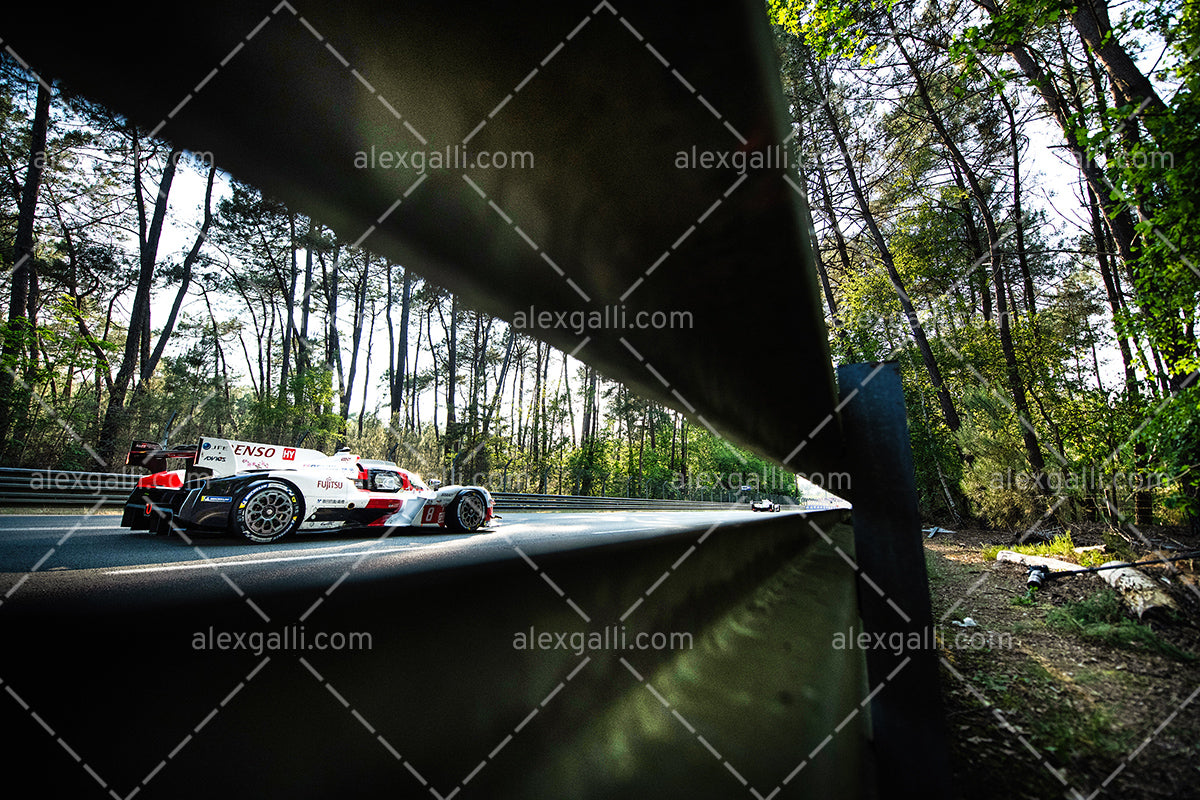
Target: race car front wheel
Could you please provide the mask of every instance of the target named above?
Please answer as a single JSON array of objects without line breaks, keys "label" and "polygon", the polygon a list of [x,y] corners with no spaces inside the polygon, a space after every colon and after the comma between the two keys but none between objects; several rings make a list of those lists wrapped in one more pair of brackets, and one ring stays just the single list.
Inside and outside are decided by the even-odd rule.
[{"label": "race car front wheel", "polygon": [[281,481],[269,480],[251,484],[243,494],[237,504],[234,516],[234,526],[244,537],[252,542],[261,544],[273,542],[291,533],[299,526],[302,516],[303,505],[296,490],[290,485]]},{"label": "race car front wheel", "polygon": [[478,491],[463,491],[448,507],[446,514],[446,526],[450,529],[456,531],[473,531],[482,526],[485,520],[487,508],[485,499]]}]

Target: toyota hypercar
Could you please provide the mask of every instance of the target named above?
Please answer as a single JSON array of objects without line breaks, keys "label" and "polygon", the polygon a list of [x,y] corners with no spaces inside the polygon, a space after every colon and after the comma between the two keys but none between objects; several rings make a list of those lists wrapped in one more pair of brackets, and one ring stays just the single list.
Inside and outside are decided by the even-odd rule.
[{"label": "toyota hypercar", "polygon": [[[476,486],[429,486],[416,474],[387,461],[363,459],[343,448],[331,456],[316,450],[204,437],[196,445],[168,448],[149,442],[133,443],[126,464],[148,467],[153,473],[142,477],[124,507],[122,526],[166,534],[174,526],[182,530],[236,533],[255,543],[270,543],[299,531],[326,531],[352,527],[409,526],[474,532],[494,519],[494,500],[486,489]],[[166,471],[167,459],[184,459],[187,467]]]}]

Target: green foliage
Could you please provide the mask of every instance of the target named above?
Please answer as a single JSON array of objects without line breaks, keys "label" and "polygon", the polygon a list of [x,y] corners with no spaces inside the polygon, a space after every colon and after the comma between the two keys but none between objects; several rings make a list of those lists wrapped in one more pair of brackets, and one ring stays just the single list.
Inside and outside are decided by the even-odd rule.
[{"label": "green foliage", "polygon": [[574,449],[568,457],[567,461],[573,494],[591,495],[596,494],[603,494],[602,486],[608,473],[608,465],[612,459],[606,440],[590,436],[579,448]]},{"label": "green foliage", "polygon": [[915,368],[907,372],[905,383],[906,404],[910,411],[909,428],[915,471],[915,478],[919,507],[924,517],[934,519],[958,516],[964,511],[959,490],[962,480],[964,463],[952,437],[935,410],[929,407],[929,399],[934,392],[920,369]]},{"label": "green foliage", "polygon": [[1078,561],[1081,567],[1097,566],[1111,559],[1110,555],[1096,551],[1075,552],[1073,539],[1069,531],[1055,535],[1049,542],[1009,546],[1005,545],[992,545],[983,549],[982,556],[985,560],[993,561],[1001,550],[1011,550],[1021,554]]},{"label": "green foliage", "polygon": [[821,57],[832,55],[855,59],[868,63],[873,59],[877,46],[868,40],[868,31],[865,20],[891,7],[894,0],[856,0],[852,2],[840,2],[836,0],[768,0],[768,8],[771,21],[792,35],[799,37]]},{"label": "green foliage", "polygon": [[1105,589],[1083,600],[1069,602],[1061,607],[1050,610],[1046,617],[1048,624],[1059,630],[1075,633],[1089,641],[1106,646],[1130,650],[1155,652],[1185,662],[1195,661],[1197,656],[1181,649],[1163,639],[1148,626],[1129,618],[1115,592],[1111,589]]},{"label": "green foliage", "polygon": [[301,435],[305,436],[305,446],[330,451],[346,444],[347,432],[345,423],[339,415],[330,411],[333,395],[329,371],[324,368],[311,368],[292,374],[287,392],[254,398],[247,403],[243,437],[250,440],[289,443],[298,440]]},{"label": "green foliage", "polygon": [[966,55],[985,44],[1010,45],[1028,41],[1032,33],[1040,31],[1052,26],[1059,20],[1064,11],[1063,5],[1047,0],[1014,0],[1005,4],[1002,13],[994,15],[982,26],[971,26],[966,29],[960,41],[966,45],[955,52],[956,56]]},{"label": "green foliage", "polygon": [[[1175,96],[1175,105],[1163,120],[1152,116],[1145,125],[1153,137],[1140,140],[1130,148],[1113,178],[1118,182],[1113,194],[1136,201],[1142,213],[1136,226],[1142,242],[1142,256],[1134,273],[1143,314],[1134,320],[1167,354],[1172,374],[1183,375],[1200,369],[1193,329],[1180,320],[1195,320],[1200,299],[1200,234],[1195,223],[1200,216],[1200,166],[1194,156],[1200,137],[1200,79],[1193,67],[1182,75],[1185,84]],[[1135,108],[1122,109],[1118,125],[1128,125]]]},{"label": "green foliage", "polygon": [[1167,401],[1152,416],[1138,436],[1147,444],[1155,460],[1169,477],[1167,506],[1181,510],[1195,525],[1200,518],[1200,385],[1192,385]]},{"label": "green foliage", "polygon": [[964,413],[964,423],[957,436],[961,448],[972,454],[971,462],[963,467],[962,489],[976,515],[1002,527],[1014,528],[1037,519],[1041,514],[1036,492],[1024,457],[1017,420],[1002,398],[981,386],[966,390],[961,402]]},{"label": "green foliage", "polygon": [[1037,662],[1032,662],[1025,682],[1031,684],[1031,698],[1023,704],[1050,709],[1049,713],[1034,715],[1030,725],[1034,740],[1039,748],[1058,757],[1068,757],[1083,752],[1095,753],[1106,759],[1113,759],[1128,753],[1132,745],[1130,733],[1114,723],[1112,717],[1102,708],[1085,706],[1081,708],[1063,701],[1060,681]]},{"label": "green foliage", "polygon": [[1038,602],[1037,597],[1037,585],[1029,585],[1025,594],[1015,598],[1010,602],[1014,605],[1028,607],[1032,607],[1036,606]]},{"label": "green foliage", "polygon": [[1069,532],[1055,536],[1050,542],[1022,545],[1017,545],[1012,547],[1000,546],[989,546],[983,550],[983,557],[988,560],[994,560],[1000,550],[1010,549],[1021,554],[1045,557],[1056,557],[1061,558],[1074,555],[1074,543]]}]

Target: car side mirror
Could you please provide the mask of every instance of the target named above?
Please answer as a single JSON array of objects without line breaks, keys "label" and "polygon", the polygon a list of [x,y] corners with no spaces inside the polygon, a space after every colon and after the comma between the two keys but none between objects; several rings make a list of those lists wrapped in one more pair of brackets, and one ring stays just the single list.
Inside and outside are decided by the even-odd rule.
[{"label": "car side mirror", "polygon": [[427,482],[429,486],[433,489],[439,488],[442,484],[441,480],[436,479],[432,479]]}]

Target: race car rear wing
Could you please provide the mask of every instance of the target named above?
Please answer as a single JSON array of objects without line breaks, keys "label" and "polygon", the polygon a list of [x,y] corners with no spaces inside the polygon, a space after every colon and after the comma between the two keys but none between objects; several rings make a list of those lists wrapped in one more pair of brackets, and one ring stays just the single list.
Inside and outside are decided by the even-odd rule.
[{"label": "race car rear wing", "polygon": [[207,437],[201,437],[198,444],[164,447],[155,442],[137,441],[132,443],[126,462],[128,466],[144,467],[155,473],[166,471],[168,459],[179,458],[188,462],[186,468],[190,472],[193,468],[215,477],[225,477],[248,471],[299,469],[318,466],[345,470],[349,473],[356,473],[358,457],[345,451],[330,456],[318,450]]},{"label": "race car rear wing", "polygon": [[333,467],[357,474],[357,456],[341,451],[332,457],[318,450],[208,437],[201,437],[195,457],[196,466],[210,470],[215,477],[225,477],[248,471],[301,469],[311,467]]},{"label": "race car rear wing", "polygon": [[195,463],[197,457],[198,445],[185,445],[165,448],[155,442],[135,441],[131,445],[126,461],[127,466],[145,467],[152,473],[165,471],[167,467],[167,459],[176,458],[184,459],[190,462],[189,466]]}]

